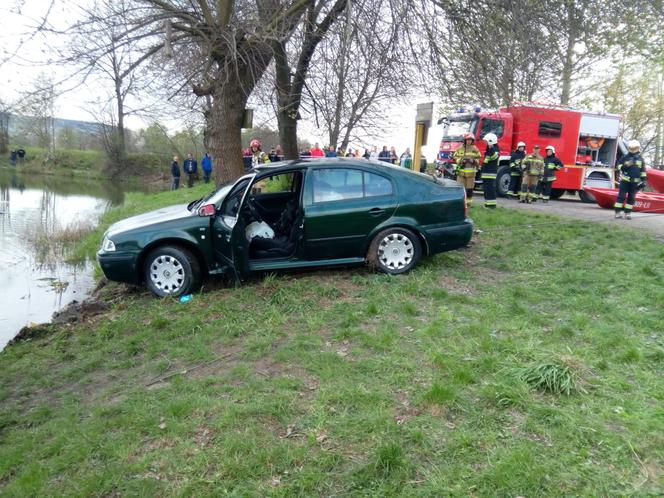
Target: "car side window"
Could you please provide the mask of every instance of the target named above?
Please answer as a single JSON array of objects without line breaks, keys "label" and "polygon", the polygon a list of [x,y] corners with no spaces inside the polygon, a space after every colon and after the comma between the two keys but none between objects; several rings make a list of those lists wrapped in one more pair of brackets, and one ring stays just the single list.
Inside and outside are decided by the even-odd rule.
[{"label": "car side window", "polygon": [[382,176],[366,172],[364,172],[364,185],[365,197],[371,197],[392,195],[393,191],[391,182],[386,178]]},{"label": "car side window", "polygon": [[380,175],[358,170],[345,168],[331,168],[329,169],[317,169],[312,172],[313,198],[314,203],[392,195],[393,189],[391,181]]},{"label": "car side window", "polygon": [[317,169],[312,172],[313,182],[313,201],[314,203],[361,198],[363,197],[363,172],[358,170],[343,168],[332,168],[330,169]]},{"label": "car side window", "polygon": [[290,172],[264,178],[254,183],[251,189],[253,195],[256,195],[269,193],[292,192],[293,190],[293,183],[294,172]]}]

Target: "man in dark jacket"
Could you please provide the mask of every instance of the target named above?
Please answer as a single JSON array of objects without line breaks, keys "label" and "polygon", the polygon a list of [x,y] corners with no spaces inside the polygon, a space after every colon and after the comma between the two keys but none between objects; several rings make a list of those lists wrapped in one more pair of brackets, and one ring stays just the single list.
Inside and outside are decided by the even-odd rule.
[{"label": "man in dark jacket", "polygon": [[391,157],[390,153],[387,148],[387,146],[383,146],[382,150],[378,155],[378,160],[382,161],[383,162],[391,162]]},{"label": "man in dark jacket", "polygon": [[207,152],[206,152],[203,158],[202,159],[201,164],[203,172],[204,180],[205,183],[209,183],[212,170],[212,162]]},{"label": "man in dark jacket", "polygon": [[507,195],[511,198],[517,199],[519,194],[522,178],[522,162],[525,157],[525,150],[526,144],[522,141],[517,143],[517,148],[512,153],[510,159],[510,182]]},{"label": "man in dark jacket", "polygon": [[179,187],[180,175],[181,177],[180,168],[178,162],[178,156],[174,156],[171,166],[171,175],[172,177],[171,190],[177,190]]},{"label": "man in dark jacket", "polygon": [[197,161],[193,157],[192,153],[188,153],[187,158],[184,162],[183,167],[184,170],[187,175],[188,179],[188,187],[190,188],[193,186],[196,174],[197,174]]},{"label": "man in dark jacket", "polygon": [[543,204],[549,201],[552,189],[552,184],[556,179],[555,172],[563,168],[563,164],[560,159],[555,156],[555,147],[549,144],[546,148],[546,156],[544,159],[544,170],[541,182],[541,197]]},{"label": "man in dark jacket", "polygon": [[630,140],[628,143],[628,154],[624,155],[616,164],[616,169],[620,176],[619,191],[615,205],[615,217],[620,218],[624,215],[625,219],[631,219],[631,214],[635,200],[637,191],[645,187],[647,176],[645,163],[640,154],[640,143],[636,140]]}]

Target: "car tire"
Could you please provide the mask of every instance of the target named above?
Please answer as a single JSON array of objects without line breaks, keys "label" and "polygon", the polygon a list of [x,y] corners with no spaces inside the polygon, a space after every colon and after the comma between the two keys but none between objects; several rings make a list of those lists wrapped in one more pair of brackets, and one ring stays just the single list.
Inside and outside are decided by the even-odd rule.
[{"label": "car tire", "polygon": [[579,190],[579,196],[582,202],[585,203],[592,203],[596,202],[594,196],[583,190]]},{"label": "car tire", "polygon": [[371,267],[384,273],[396,275],[407,272],[413,268],[417,263],[421,255],[421,244],[417,235],[408,229],[395,227],[384,230],[378,233],[374,238],[368,250],[367,261]]},{"label": "car tire", "polygon": [[150,252],[145,260],[144,269],[144,279],[149,290],[158,297],[170,296],[175,297],[188,294],[197,290],[201,283],[201,272],[199,263],[195,256],[188,250],[177,246],[162,246]]}]

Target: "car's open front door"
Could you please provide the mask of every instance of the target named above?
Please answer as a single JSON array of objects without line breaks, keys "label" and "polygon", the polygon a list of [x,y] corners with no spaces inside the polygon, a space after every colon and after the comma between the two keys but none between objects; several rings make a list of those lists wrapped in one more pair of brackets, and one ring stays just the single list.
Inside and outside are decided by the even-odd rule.
[{"label": "car's open front door", "polygon": [[238,281],[243,281],[248,273],[248,244],[245,233],[245,224],[242,214],[242,206],[251,177],[240,181],[235,185],[224,200],[213,223],[215,256],[219,263],[230,268]]}]

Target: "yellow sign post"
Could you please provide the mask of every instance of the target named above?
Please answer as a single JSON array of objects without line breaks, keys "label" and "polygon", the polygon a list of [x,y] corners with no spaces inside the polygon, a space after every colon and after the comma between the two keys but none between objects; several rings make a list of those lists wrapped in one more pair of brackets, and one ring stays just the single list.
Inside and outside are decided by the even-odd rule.
[{"label": "yellow sign post", "polygon": [[416,117],[415,138],[415,142],[412,165],[412,169],[415,171],[419,171],[422,154],[421,153],[421,149],[423,145],[426,145],[427,141],[428,130],[431,125],[433,110],[433,102],[421,104],[417,104]]}]

